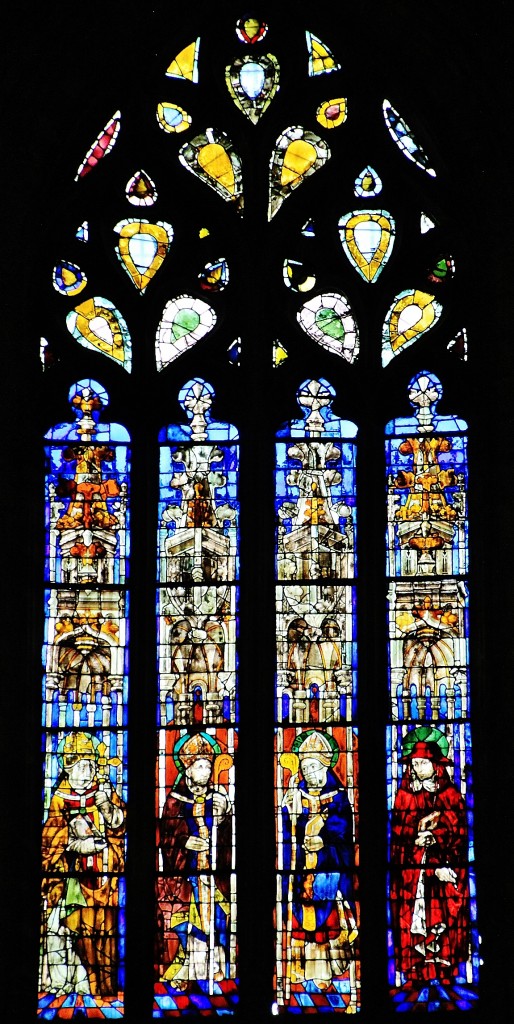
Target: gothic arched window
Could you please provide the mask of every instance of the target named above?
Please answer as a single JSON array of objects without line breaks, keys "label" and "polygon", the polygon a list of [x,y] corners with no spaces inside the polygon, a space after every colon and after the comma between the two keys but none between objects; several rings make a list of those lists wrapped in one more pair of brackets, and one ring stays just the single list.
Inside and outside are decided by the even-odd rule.
[{"label": "gothic arched window", "polygon": [[[364,1022],[411,1012],[467,1011],[469,1019],[484,1020],[508,1001],[506,924],[497,888],[513,890],[505,858],[491,853],[492,835],[503,842],[498,777],[513,781],[508,753],[508,643],[496,620],[508,603],[508,578],[495,580],[495,549],[509,533],[509,471],[501,445],[491,463],[491,423],[504,432],[512,362],[492,295],[500,285],[502,159],[494,131],[501,122],[487,74],[501,43],[498,26],[482,58],[471,27],[436,3],[433,38],[423,14],[404,9],[347,12],[329,1],[308,12],[241,9],[230,0],[219,9],[89,10],[80,29],[47,12],[25,32],[48,52],[40,123],[32,125],[35,183],[18,140],[8,221],[16,241],[13,328],[6,347],[13,376],[10,459],[23,450],[10,490],[28,498],[6,522],[7,556],[13,558],[8,637],[21,636],[5,696],[14,750],[22,720],[24,765],[7,773],[7,862],[14,907],[6,913],[12,1018],[111,1017],[141,1022],[164,1016],[230,1014],[263,1022],[275,1015],[359,1012]],[[38,77],[32,68],[21,86],[23,125],[37,119]]]}]

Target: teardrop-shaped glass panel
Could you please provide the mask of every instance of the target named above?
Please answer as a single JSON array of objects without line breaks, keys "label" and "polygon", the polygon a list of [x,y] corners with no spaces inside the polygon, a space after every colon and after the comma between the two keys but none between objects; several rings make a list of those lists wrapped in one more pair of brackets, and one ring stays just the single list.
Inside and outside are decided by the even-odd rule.
[{"label": "teardrop-shaped glass panel", "polygon": [[436,284],[447,283],[453,279],[455,275],[455,262],[451,256],[441,255],[435,261],[427,276],[429,281]]},{"label": "teardrop-shaped glass panel", "polygon": [[239,40],[244,43],[249,44],[254,44],[263,40],[268,30],[268,25],[264,22],[254,18],[247,18],[238,20],[236,27],[236,33]]},{"label": "teardrop-shaped glass panel", "polygon": [[272,54],[268,54],[257,59],[249,55],[235,60],[232,65],[226,67],[225,76],[227,87],[237,107],[249,118],[252,123],[256,124],[271,102],[279,88],[279,77],[280,71],[278,62]]},{"label": "teardrop-shaped glass panel", "polygon": [[352,212],[345,215],[339,221],[339,234],[345,252],[350,262],[360,274],[362,278],[370,283],[374,282],[389,259],[394,241],[395,229],[394,221],[390,214],[382,210],[366,210]]},{"label": "teardrop-shaped glass panel", "polygon": [[277,339],[273,344],[273,366],[276,367],[280,366],[285,360],[289,358],[287,350],[281,342]]},{"label": "teardrop-shaped glass panel", "polygon": [[289,259],[285,259],[283,266],[283,276],[286,286],[297,292],[305,293],[311,290],[315,286],[316,280],[315,274],[302,262]]},{"label": "teardrop-shaped glass panel", "polygon": [[135,286],[143,294],[147,286],[159,269],[169,250],[173,237],[173,227],[164,221],[153,224],[145,220],[129,219],[118,223],[114,229],[119,235],[119,242],[115,249],[119,259]]},{"label": "teardrop-shaped glass panel", "polygon": [[131,340],[126,323],[119,310],[109,300],[96,296],[85,301],[68,314],[66,320],[66,326],[75,339],[86,348],[101,352],[122,366],[130,373],[131,367]]},{"label": "teardrop-shaped glass panel", "polygon": [[48,341],[49,340],[41,336],[40,341],[40,358],[43,371],[50,369],[60,361],[58,357]]},{"label": "teardrop-shaped glass panel", "polygon": [[148,174],[141,169],[132,176],[127,183],[125,191],[127,199],[132,205],[141,206],[149,206],[154,204],[158,196],[157,190],[155,184]]},{"label": "teardrop-shaped glass panel", "polygon": [[435,223],[429,216],[422,212],[420,218],[420,230],[422,234],[424,234],[431,230],[435,228]]},{"label": "teardrop-shaped glass panel", "polygon": [[431,176],[435,178],[436,172],[430,165],[428,157],[417,143],[411,130],[395,109],[392,106],[386,98],[383,102],[383,111],[386,125],[393,140],[404,155]]},{"label": "teardrop-shaped glass panel", "polygon": [[287,197],[308,177],[321,168],[330,157],[330,150],[326,142],[316,135],[298,126],[292,126],[279,136],[270,164],[270,194],[267,219],[271,220]]},{"label": "teardrop-shaped glass panel", "polygon": [[84,176],[92,170],[104,156],[110,153],[117,139],[119,133],[121,122],[121,114],[119,109],[101,131],[88,151],[79,167],[75,177],[75,181]]},{"label": "teardrop-shaped glass panel", "polygon": [[327,45],[316,36],[307,30],[306,35],[308,54],[309,59],[308,72],[311,77],[341,69],[341,65],[336,61],[332,52]]},{"label": "teardrop-shaped glass panel", "polygon": [[320,345],[351,363],[355,361],[359,352],[358,329],[348,299],[344,294],[329,292],[315,296],[303,305],[297,315],[298,322],[304,331]]},{"label": "teardrop-shaped glass panel", "polygon": [[312,219],[308,219],[301,228],[301,232],[303,236],[309,238],[313,238],[316,236],[316,232],[314,222]]},{"label": "teardrop-shaped glass panel", "polygon": [[76,238],[80,241],[86,243],[89,241],[89,225],[87,220],[84,220],[79,226],[76,232]]},{"label": "teardrop-shaped glass panel", "polygon": [[166,72],[166,77],[183,78],[196,84],[198,81],[198,58],[199,52],[200,36],[186,47],[178,53],[169,66]]},{"label": "teardrop-shaped glass panel", "polygon": [[178,134],[188,129],[192,122],[191,116],[183,108],[176,104],[169,103],[165,101],[158,103],[156,114],[159,126],[166,132],[171,133]]},{"label": "teardrop-shaped glass panel", "polygon": [[403,349],[408,347],[422,335],[437,323],[442,311],[442,305],[436,301],[434,296],[416,289],[410,289],[401,292],[395,297],[384,322],[382,334],[382,363],[384,367]]},{"label": "teardrop-shaped glass panel", "polygon": [[325,101],[317,108],[316,115],[316,119],[321,126],[328,129],[334,128],[344,123],[347,118],[347,101],[344,97]]},{"label": "teardrop-shaped glass panel", "polygon": [[216,322],[216,315],[213,309],[207,303],[190,295],[180,295],[166,304],[157,332],[155,345],[156,349],[156,364],[159,371],[176,359],[185,351],[191,348],[204,336],[212,330]]},{"label": "teardrop-shaped glass panel", "polygon": [[237,337],[229,346],[227,350],[228,357],[230,362],[234,365],[240,366],[241,341],[241,337]]},{"label": "teardrop-shaped glass panel", "polygon": [[198,177],[216,191],[224,200],[234,202],[239,212],[243,209],[243,194],[241,162],[228,136],[214,128],[208,128],[205,132],[187,143],[179,150],[179,158],[184,167]]},{"label": "teardrop-shaped glass panel", "polygon": [[199,282],[202,290],[212,292],[220,292],[226,287],[229,281],[229,268],[227,262],[223,257],[213,262],[207,264],[204,269],[199,275]]},{"label": "teardrop-shaped glass panel", "polygon": [[463,361],[467,361],[468,344],[467,339],[467,332],[465,328],[462,328],[451,341],[447,344],[447,350]]},{"label": "teardrop-shaped glass panel", "polygon": [[60,261],[53,269],[53,284],[56,290],[60,293],[67,296],[73,296],[78,294],[86,287],[87,281],[87,277],[76,264],[65,261]]},{"label": "teardrop-shaped glass panel", "polygon": [[354,194],[358,197],[365,198],[378,195],[382,190],[382,182],[376,171],[368,164],[360,173],[355,181],[354,188]]}]

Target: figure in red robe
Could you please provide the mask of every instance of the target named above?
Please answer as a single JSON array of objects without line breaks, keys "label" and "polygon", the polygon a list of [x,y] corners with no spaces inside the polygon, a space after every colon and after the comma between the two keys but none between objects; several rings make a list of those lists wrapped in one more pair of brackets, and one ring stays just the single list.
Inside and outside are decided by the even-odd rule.
[{"label": "figure in red robe", "polygon": [[393,809],[391,851],[391,903],[396,969],[404,974],[405,981],[415,986],[433,982],[449,983],[469,957],[469,919],[468,844],[465,805],[461,794],[450,778],[447,767],[450,762],[437,742],[417,742],[403,759],[406,766]]}]

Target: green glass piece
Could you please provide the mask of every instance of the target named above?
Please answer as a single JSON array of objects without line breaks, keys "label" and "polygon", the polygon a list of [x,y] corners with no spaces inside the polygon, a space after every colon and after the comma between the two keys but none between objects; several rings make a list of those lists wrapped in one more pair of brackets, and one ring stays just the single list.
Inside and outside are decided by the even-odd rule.
[{"label": "green glass piece", "polygon": [[433,271],[434,276],[443,279],[447,276],[448,270],[446,259],[442,259],[437,262],[435,267]]},{"label": "green glass piece", "polygon": [[196,310],[192,309],[184,309],[178,311],[176,316],[173,321],[172,328],[173,335],[176,341],[181,337],[194,331],[200,322],[200,317]]},{"label": "green glass piece", "polygon": [[316,312],[315,319],[316,324],[325,334],[334,339],[339,340],[344,340],[345,331],[340,318],[337,313],[333,308],[322,307]]}]

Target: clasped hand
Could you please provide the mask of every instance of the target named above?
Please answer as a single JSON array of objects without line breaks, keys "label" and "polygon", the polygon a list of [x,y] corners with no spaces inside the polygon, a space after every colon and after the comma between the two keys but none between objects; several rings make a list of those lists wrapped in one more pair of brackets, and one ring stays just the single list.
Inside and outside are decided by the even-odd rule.
[{"label": "clasped hand", "polygon": [[107,844],[105,839],[97,829],[93,827],[87,819],[80,815],[70,822],[69,833],[69,841],[67,847],[68,850],[82,855],[90,855],[100,852],[106,848]]},{"label": "clasped hand", "polygon": [[190,836],[187,840],[185,844],[186,849],[192,850],[196,852],[209,852],[209,841],[200,837],[196,836]]},{"label": "clasped hand", "polygon": [[319,836],[310,836],[306,835],[304,839],[303,846],[306,852],[313,853],[318,851],[323,848],[323,839]]},{"label": "clasped hand", "polygon": [[430,831],[423,831],[418,834],[415,840],[415,845],[423,847],[429,846],[435,843],[436,839]]}]

